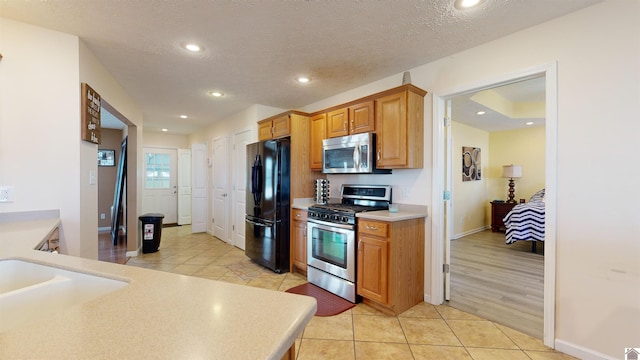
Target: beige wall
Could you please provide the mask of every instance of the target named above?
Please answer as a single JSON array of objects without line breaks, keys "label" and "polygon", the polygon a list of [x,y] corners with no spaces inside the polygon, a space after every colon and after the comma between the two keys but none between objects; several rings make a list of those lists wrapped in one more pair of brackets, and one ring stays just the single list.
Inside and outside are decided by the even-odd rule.
[{"label": "beige wall", "polygon": [[157,132],[145,131],[144,130],[143,137],[144,146],[155,147],[178,149],[188,149],[190,146],[188,142],[188,135],[177,135],[161,133]]},{"label": "beige wall", "polygon": [[495,132],[490,133],[490,156],[491,161],[488,168],[489,188],[490,199],[501,199],[506,200],[508,196],[508,179],[502,178],[502,165],[519,164],[522,168],[522,178],[514,179],[515,187],[515,200],[524,199],[528,201],[533,194],[545,187],[545,149],[546,143],[544,126],[507,131]]},{"label": "beige wall", "polygon": [[[488,175],[487,171],[491,163],[491,149],[492,145],[489,140],[489,133],[457,122],[452,121],[452,195],[453,239],[484,229],[487,221],[485,211],[486,205],[490,199],[487,192]],[[474,181],[462,181],[461,166],[462,147],[476,147],[481,149],[481,179]]]}]

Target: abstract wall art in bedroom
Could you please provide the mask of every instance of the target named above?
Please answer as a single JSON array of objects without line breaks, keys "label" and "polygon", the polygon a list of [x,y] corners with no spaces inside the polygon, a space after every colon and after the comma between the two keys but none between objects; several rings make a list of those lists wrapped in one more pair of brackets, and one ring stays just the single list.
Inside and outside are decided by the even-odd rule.
[{"label": "abstract wall art in bedroom", "polygon": [[470,181],[474,181],[481,180],[481,149],[474,147],[462,147],[462,182]]}]

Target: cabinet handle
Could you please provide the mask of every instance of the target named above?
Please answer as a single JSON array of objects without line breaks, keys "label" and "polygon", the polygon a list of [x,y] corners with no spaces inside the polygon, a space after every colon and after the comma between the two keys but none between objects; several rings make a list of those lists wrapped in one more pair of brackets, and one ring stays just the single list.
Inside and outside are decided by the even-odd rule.
[{"label": "cabinet handle", "polygon": [[361,247],[361,243],[362,243],[359,239],[358,243],[358,247],[357,245],[358,252],[361,252],[362,251]]},{"label": "cabinet handle", "polygon": [[346,131],[346,122],[343,122],[343,131]]},{"label": "cabinet handle", "polygon": [[301,214],[296,214],[296,217],[299,218],[301,217]]},{"label": "cabinet handle", "polygon": [[377,152],[377,160],[380,161],[381,156],[381,152],[379,149]]},{"label": "cabinet handle", "polygon": [[366,225],[366,228],[369,230],[378,230],[378,228],[379,227],[375,226]]},{"label": "cabinet handle", "polygon": [[354,122],[353,118],[350,122],[350,132],[353,133],[354,131]]}]

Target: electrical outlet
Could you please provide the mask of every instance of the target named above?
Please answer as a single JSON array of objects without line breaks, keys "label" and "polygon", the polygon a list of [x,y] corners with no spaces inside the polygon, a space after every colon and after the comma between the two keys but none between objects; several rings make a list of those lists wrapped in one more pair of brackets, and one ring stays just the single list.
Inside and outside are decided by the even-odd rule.
[{"label": "electrical outlet", "polygon": [[403,186],[402,189],[402,194],[403,198],[408,198],[409,196],[409,188],[405,186]]},{"label": "electrical outlet", "polygon": [[0,186],[0,202],[4,202],[4,203],[13,201],[13,195],[14,187],[12,186]]},{"label": "electrical outlet", "polygon": [[107,219],[106,218],[106,214],[105,213],[101,213],[100,215],[100,219],[103,220]]}]

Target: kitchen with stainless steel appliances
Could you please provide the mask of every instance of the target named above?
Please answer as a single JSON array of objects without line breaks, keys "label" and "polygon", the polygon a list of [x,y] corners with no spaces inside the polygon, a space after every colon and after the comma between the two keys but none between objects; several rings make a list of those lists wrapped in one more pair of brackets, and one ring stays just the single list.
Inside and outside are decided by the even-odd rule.
[{"label": "kitchen with stainless steel appliances", "polygon": [[290,141],[288,137],[279,139],[263,141],[247,145],[247,172],[249,176],[247,180],[246,202],[245,233],[246,238],[245,253],[251,260],[272,270],[277,273],[289,272],[290,239],[289,228],[290,206]]},{"label": "kitchen with stainless steel appliances", "polygon": [[307,264],[307,278],[309,282],[318,286],[354,303],[359,300],[356,294],[356,263],[357,227],[356,214],[362,212],[388,209],[389,205],[392,201],[392,190],[390,185],[348,185],[341,185],[341,203],[314,204],[308,207],[307,229],[308,249]]}]

